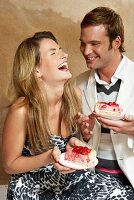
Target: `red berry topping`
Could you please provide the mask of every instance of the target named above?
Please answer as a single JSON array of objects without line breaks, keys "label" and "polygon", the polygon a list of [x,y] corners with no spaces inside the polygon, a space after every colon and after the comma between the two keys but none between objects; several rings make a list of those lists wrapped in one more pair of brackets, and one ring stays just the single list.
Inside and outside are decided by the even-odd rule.
[{"label": "red berry topping", "polygon": [[80,146],[77,146],[73,147],[72,153],[73,152],[74,152],[78,154],[87,155],[89,154],[91,150],[87,147]]}]

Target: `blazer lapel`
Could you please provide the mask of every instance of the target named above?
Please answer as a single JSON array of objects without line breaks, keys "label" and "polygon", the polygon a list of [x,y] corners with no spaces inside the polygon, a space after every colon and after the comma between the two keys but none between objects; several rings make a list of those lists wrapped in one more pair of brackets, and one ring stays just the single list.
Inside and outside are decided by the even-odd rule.
[{"label": "blazer lapel", "polygon": [[129,114],[130,114],[129,112],[131,111],[134,100],[134,83],[133,83],[134,81],[130,79],[132,78],[129,77],[129,74],[128,76],[121,84],[117,99],[117,104],[118,102],[121,108],[122,106],[124,113]]}]

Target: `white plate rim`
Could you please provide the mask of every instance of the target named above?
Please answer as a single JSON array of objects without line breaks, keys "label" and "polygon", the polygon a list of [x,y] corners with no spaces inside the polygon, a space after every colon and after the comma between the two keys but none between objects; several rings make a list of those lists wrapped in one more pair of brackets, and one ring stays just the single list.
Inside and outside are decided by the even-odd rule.
[{"label": "white plate rim", "polygon": [[98,163],[98,159],[96,157],[94,161],[91,165],[88,166],[82,165],[75,163],[72,162],[64,159],[65,155],[65,153],[61,153],[63,154],[60,154],[59,161],[59,163],[63,165],[64,166],[74,169],[79,170],[83,169],[87,169],[95,167]]}]

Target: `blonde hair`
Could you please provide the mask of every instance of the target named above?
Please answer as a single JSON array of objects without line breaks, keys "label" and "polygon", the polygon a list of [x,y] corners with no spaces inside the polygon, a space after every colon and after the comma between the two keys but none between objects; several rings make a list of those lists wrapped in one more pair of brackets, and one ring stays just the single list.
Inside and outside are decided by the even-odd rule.
[{"label": "blonde hair", "polygon": [[[15,99],[21,97],[25,97],[22,104],[20,106],[24,105],[28,106],[28,131],[30,146],[33,151],[38,153],[44,150],[50,148],[48,143],[51,133],[48,121],[48,105],[47,96],[42,93],[41,85],[38,79],[35,74],[35,67],[39,64],[40,58],[40,54],[39,50],[40,46],[40,41],[45,38],[49,38],[53,40],[57,43],[56,39],[51,32],[47,32],[37,32],[34,36],[27,39],[22,42],[19,46],[16,52],[13,65],[13,79],[12,81],[15,92]],[[66,126],[71,132],[77,129],[77,126],[75,120],[75,116],[77,112],[81,110],[80,102],[70,81],[66,81],[64,91],[62,99],[62,104],[60,112],[59,127],[59,134],[61,134],[61,121],[63,120]]]}]

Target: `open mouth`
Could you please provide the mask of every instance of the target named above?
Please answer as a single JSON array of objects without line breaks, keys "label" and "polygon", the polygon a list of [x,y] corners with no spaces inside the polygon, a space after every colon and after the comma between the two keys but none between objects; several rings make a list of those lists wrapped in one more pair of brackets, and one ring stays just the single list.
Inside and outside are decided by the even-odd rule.
[{"label": "open mouth", "polygon": [[68,66],[67,62],[63,62],[65,63],[60,64],[58,68],[59,70],[66,71],[68,70]]}]

